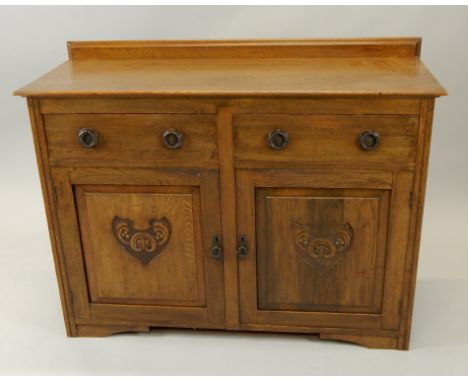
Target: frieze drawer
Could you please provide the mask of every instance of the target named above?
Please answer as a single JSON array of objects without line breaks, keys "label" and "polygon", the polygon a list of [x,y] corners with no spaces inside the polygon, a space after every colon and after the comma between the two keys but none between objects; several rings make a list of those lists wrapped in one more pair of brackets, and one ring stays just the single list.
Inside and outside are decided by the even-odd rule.
[{"label": "frieze drawer", "polygon": [[107,165],[118,165],[129,166],[133,165],[152,166],[172,165],[217,167],[216,120],[214,115],[139,114],[44,114],[44,121],[50,159],[52,164],[77,164],[98,166]]},{"label": "frieze drawer", "polygon": [[392,165],[396,166],[415,163],[418,127],[418,116],[412,115],[259,115],[240,114],[234,117],[234,131],[235,159],[238,164],[246,166],[262,163],[273,166],[278,165],[283,166],[288,163],[309,163],[318,162],[329,164]]}]

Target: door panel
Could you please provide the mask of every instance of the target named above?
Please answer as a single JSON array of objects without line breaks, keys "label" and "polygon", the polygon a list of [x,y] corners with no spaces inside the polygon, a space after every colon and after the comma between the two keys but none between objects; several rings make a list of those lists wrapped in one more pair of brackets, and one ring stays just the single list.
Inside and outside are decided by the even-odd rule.
[{"label": "door panel", "polygon": [[379,312],[381,305],[386,234],[386,222],[388,207],[388,190],[353,190],[290,188],[258,188],[256,192],[256,198],[258,305],[259,309],[306,311],[374,312]]},{"label": "door panel", "polygon": [[[412,181],[410,172],[401,176],[384,173],[341,171],[287,170],[286,181],[280,176],[271,176],[271,170],[236,170],[236,182],[238,201],[238,233],[247,235],[249,246],[248,256],[239,260],[239,290],[241,327],[249,328],[258,325],[272,325],[296,327],[342,327],[367,329],[380,328],[397,329],[399,321],[398,304],[402,296],[398,287],[400,275],[404,273],[404,256],[407,240],[407,223],[394,217],[399,216],[409,217],[409,199]],[[395,207],[400,211],[394,214]]]},{"label": "door panel", "polygon": [[88,276],[91,302],[112,303],[188,306],[205,306],[204,277],[204,262],[199,219],[201,215],[199,189],[195,187],[167,186],[95,186],[75,186],[75,193],[78,203],[78,210],[84,250],[86,271]]},{"label": "door panel", "polygon": [[[74,293],[73,302],[77,322],[84,324],[106,322],[124,317],[126,321],[158,326],[222,327],[224,319],[224,297],[223,260],[211,258],[211,237],[221,232],[221,227],[218,172],[214,170],[199,171],[171,169],[170,174],[163,170],[81,169],[53,168],[54,188],[58,194],[59,220],[68,227],[63,238],[63,255]],[[72,243],[81,243],[81,248]]]}]

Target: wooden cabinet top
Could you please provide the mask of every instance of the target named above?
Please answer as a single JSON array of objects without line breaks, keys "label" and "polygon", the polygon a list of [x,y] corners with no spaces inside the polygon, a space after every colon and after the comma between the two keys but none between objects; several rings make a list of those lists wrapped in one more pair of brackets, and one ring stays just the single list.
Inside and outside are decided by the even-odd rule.
[{"label": "wooden cabinet top", "polygon": [[210,96],[214,97],[283,96],[299,97],[332,96],[439,96],[448,94],[432,75],[419,58],[421,43],[420,38],[399,38],[395,39],[293,40],[197,41],[136,41],[68,42],[69,60],[37,80],[15,92],[16,95],[49,97],[100,96]]}]

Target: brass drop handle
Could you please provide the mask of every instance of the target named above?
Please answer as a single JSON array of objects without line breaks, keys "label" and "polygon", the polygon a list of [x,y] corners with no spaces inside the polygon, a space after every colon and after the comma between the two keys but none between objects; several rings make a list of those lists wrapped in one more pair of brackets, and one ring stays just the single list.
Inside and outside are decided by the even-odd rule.
[{"label": "brass drop handle", "polygon": [[361,133],[359,137],[359,143],[362,149],[369,151],[376,149],[379,146],[380,142],[380,135],[378,132],[372,131],[366,131],[362,133]]},{"label": "brass drop handle", "polygon": [[289,141],[289,137],[288,133],[282,130],[278,129],[270,131],[267,137],[267,141],[271,149],[278,150],[283,149],[287,146]]},{"label": "brass drop handle", "polygon": [[246,257],[248,253],[248,249],[247,238],[245,234],[241,234],[240,236],[238,245],[237,250],[237,256],[242,259]]},{"label": "brass drop handle", "polygon": [[99,140],[99,136],[97,132],[95,130],[87,128],[82,128],[78,133],[78,140],[81,145],[85,148],[93,148],[98,145]]},{"label": "brass drop handle", "polygon": [[219,234],[215,234],[214,236],[213,234],[211,253],[211,257],[217,260],[218,260],[222,259],[223,255],[223,251],[221,241],[220,235]]},{"label": "brass drop handle", "polygon": [[169,129],[164,131],[162,136],[163,138],[163,143],[170,149],[176,149],[181,147],[183,143],[183,135],[181,132],[171,129]]}]

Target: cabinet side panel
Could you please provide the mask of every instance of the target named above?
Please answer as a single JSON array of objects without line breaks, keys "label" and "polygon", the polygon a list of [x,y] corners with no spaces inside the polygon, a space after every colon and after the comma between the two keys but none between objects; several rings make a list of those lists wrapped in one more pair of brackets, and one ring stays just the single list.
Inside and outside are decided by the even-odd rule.
[{"label": "cabinet side panel", "polygon": [[56,213],[56,207],[54,204],[54,194],[48,161],[47,147],[42,118],[40,111],[39,100],[32,98],[28,98],[28,107],[34,142],[37,163],[48,225],[50,239],[59,291],[67,335],[70,336],[77,336],[77,331],[72,312],[70,293],[67,280],[67,275],[59,252],[60,240],[57,229],[58,225]]},{"label": "cabinet side panel", "polygon": [[421,99],[420,128],[418,140],[418,154],[417,165],[413,190],[414,195],[413,200],[413,214],[412,214],[409,249],[409,254],[406,266],[405,295],[403,301],[403,323],[401,327],[401,335],[399,341],[399,348],[408,350],[409,346],[410,336],[415,290],[422,224],[427,176],[434,107],[435,99]]}]

